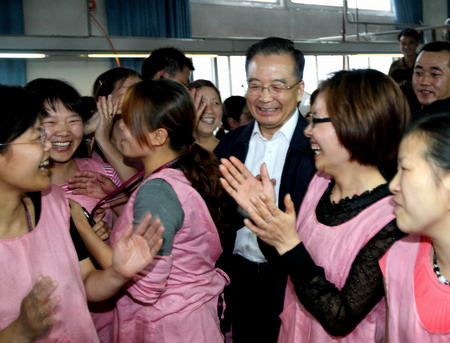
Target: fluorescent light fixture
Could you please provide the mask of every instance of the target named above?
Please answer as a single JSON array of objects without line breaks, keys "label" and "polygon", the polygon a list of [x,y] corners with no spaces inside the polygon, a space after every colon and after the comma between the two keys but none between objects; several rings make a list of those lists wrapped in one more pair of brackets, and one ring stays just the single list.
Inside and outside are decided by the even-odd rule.
[{"label": "fluorescent light fixture", "polygon": [[148,54],[88,54],[87,56],[90,58],[133,58],[146,58],[150,55]]},{"label": "fluorescent light fixture", "polygon": [[[146,58],[150,56],[150,54],[87,54],[88,58],[139,58]],[[186,57],[190,58],[195,57],[201,56],[204,57],[218,57],[218,55],[214,54],[186,54]]]},{"label": "fluorescent light fixture", "polygon": [[41,59],[47,57],[46,54],[36,53],[0,53],[0,58],[7,58],[16,59],[20,58],[29,59]]},{"label": "fluorescent light fixture", "polygon": [[215,54],[185,54],[185,56],[189,58],[196,57],[209,57],[213,58],[215,57],[219,57],[219,55]]}]

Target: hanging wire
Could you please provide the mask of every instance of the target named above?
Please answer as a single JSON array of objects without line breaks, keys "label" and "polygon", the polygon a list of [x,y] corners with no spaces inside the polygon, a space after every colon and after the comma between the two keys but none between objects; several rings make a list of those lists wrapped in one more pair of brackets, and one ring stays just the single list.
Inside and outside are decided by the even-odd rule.
[{"label": "hanging wire", "polygon": [[[107,40],[109,44],[114,55],[118,55],[111,40],[108,34],[104,28],[100,23],[95,17],[93,13],[96,9],[97,5],[95,0],[88,0],[89,15],[92,19],[98,28],[103,34]],[[117,66],[117,67],[121,67],[119,57],[116,56],[115,59]]]}]

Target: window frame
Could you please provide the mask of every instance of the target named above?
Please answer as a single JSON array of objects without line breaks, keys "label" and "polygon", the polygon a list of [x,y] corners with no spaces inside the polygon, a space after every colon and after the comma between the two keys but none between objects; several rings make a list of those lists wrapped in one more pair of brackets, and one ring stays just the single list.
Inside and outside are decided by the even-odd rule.
[{"label": "window frame", "polygon": [[[293,3],[292,0],[276,0],[273,2],[266,2],[259,0],[188,0],[192,3],[211,4],[217,5],[232,6],[248,7],[271,8],[292,10],[317,10],[333,12],[342,8],[344,6],[332,6],[313,4],[305,4]],[[391,0],[391,11],[370,10],[364,9],[358,9],[358,14],[363,15],[390,17],[395,19],[394,8]],[[349,12],[350,13],[354,14],[357,9],[353,8],[348,8]]]},{"label": "window frame", "polygon": [[285,8],[285,2],[290,0],[274,0],[274,2],[269,2],[258,0],[243,0],[245,1],[239,0],[188,0],[192,3],[214,4],[215,5],[235,6],[246,7],[250,7],[273,8]]},{"label": "window frame", "polygon": [[[311,9],[327,11],[336,11],[336,9],[343,9],[343,5],[339,6],[322,5],[316,4],[307,4],[295,3],[291,0],[285,0],[287,8],[298,9]],[[382,16],[389,16],[393,18],[395,17],[393,5],[391,0],[391,11],[374,10],[368,9],[359,9],[348,7],[349,12],[353,13],[357,10],[359,14],[363,15]]]}]

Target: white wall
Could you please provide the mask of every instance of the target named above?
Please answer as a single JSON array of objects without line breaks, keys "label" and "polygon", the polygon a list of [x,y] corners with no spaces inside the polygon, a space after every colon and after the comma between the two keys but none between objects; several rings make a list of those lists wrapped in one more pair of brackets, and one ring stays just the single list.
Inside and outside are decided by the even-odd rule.
[{"label": "white wall", "polygon": [[83,60],[80,61],[62,58],[60,59],[53,58],[52,60],[31,60],[27,62],[27,82],[37,78],[56,78],[67,82],[80,92],[81,95],[91,95],[93,84],[98,75],[111,68],[111,62],[108,60],[91,60],[87,61]]},{"label": "white wall", "polygon": [[[83,0],[23,0],[25,34],[30,35],[40,35],[45,36],[50,35],[88,37],[90,34],[96,36],[102,35],[99,29],[89,20],[88,15],[87,1]],[[42,77],[49,78],[56,78],[68,82],[83,95],[91,95],[92,86],[97,76],[112,67],[110,60],[89,60],[75,56],[54,56],[41,60],[29,60],[27,63],[27,81]],[[95,16],[102,24],[105,28],[107,27],[106,16],[104,5],[104,0],[97,0],[97,8],[95,12]]]},{"label": "white wall", "polygon": [[[89,25],[87,0],[23,0],[25,35],[46,35],[69,36],[88,36],[91,30],[92,35],[102,35],[94,24]],[[105,4],[104,0],[96,0],[97,6],[94,13],[96,18],[106,27],[106,19]]]}]

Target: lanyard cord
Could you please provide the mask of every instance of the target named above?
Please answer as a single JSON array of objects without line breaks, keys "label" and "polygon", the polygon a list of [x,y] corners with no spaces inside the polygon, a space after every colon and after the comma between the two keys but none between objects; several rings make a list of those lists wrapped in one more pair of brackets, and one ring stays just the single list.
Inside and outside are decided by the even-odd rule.
[{"label": "lanyard cord", "polygon": [[144,174],[144,169],[140,170],[137,173],[127,180],[120,186],[115,189],[100,200],[96,204],[90,214],[90,217],[93,218],[96,210],[100,207],[106,204],[116,200],[121,199],[125,197],[127,193],[131,192],[134,187],[139,183],[141,179]]},{"label": "lanyard cord", "polygon": [[[100,200],[94,207],[90,214],[90,218],[93,218],[96,210],[100,207],[108,203],[124,198],[128,194],[136,187],[137,187],[142,180],[142,176],[143,177],[146,170],[142,169],[126,181],[120,186],[115,189]],[[179,161],[179,157],[166,163],[155,170],[149,176],[162,170],[166,168],[172,167],[174,165]]]}]

